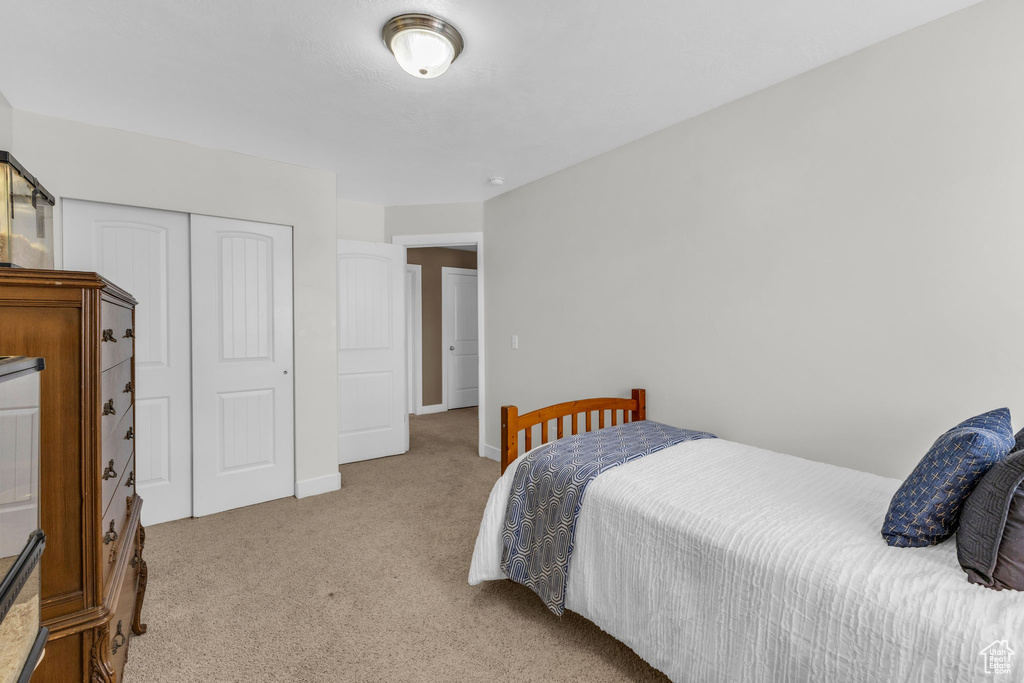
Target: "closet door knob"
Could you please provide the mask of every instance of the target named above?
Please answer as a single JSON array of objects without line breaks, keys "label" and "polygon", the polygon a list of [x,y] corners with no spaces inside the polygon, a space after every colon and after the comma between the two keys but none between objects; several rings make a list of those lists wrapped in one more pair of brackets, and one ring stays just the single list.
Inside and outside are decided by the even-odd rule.
[{"label": "closet door knob", "polygon": [[454,346],[450,346],[450,350],[453,351],[455,350],[455,347]]},{"label": "closet door knob", "polygon": [[104,405],[102,414],[105,416],[111,415],[115,415],[116,411],[113,399],[109,399]]},{"label": "closet door knob", "polygon": [[114,468],[114,461],[111,459],[109,462],[108,466],[104,469],[102,477],[105,481],[106,480],[113,478],[117,476],[117,474]]},{"label": "closet door knob", "polygon": [[117,342],[113,329],[104,329],[102,332],[102,342]]}]

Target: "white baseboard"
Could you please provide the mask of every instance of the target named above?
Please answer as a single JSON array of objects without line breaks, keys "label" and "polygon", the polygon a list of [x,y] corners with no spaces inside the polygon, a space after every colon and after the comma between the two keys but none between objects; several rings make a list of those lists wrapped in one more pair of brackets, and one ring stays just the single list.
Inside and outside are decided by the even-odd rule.
[{"label": "white baseboard", "polygon": [[296,490],[295,497],[300,499],[303,498],[335,491],[341,489],[341,476],[339,471],[333,474],[306,480],[296,482]]},{"label": "white baseboard", "polygon": [[501,453],[499,448],[484,444],[483,452],[482,452],[480,457],[485,457],[500,462],[500,455]]},{"label": "white baseboard", "polygon": [[447,407],[443,404],[437,404],[433,405],[429,405],[420,407],[418,409],[417,415],[421,415],[438,413],[447,411]]}]

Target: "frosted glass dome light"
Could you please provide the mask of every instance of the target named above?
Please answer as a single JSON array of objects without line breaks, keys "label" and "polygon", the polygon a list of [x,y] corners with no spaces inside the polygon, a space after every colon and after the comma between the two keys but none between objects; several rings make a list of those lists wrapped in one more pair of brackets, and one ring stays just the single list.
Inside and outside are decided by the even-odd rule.
[{"label": "frosted glass dome light", "polygon": [[445,72],[454,57],[454,48],[448,40],[436,33],[419,29],[411,29],[399,32],[392,40],[391,49],[398,63],[408,73],[419,78],[433,78]]},{"label": "frosted glass dome light", "polygon": [[464,44],[461,34],[450,24],[433,16],[422,14],[407,14],[394,17],[385,24],[382,30],[382,38],[402,69],[415,77],[429,79],[442,75],[463,50]]}]

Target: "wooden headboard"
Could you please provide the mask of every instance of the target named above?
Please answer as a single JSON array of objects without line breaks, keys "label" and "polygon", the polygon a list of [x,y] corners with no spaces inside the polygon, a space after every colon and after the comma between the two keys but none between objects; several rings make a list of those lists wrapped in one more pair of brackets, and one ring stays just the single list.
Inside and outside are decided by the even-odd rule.
[{"label": "wooden headboard", "polygon": [[536,425],[540,424],[540,445],[549,442],[549,422],[556,421],[556,439],[565,436],[565,418],[571,415],[571,435],[580,433],[579,414],[585,414],[585,433],[593,429],[592,413],[597,413],[597,429],[606,427],[605,413],[610,411],[610,426],[619,425],[618,412],[622,411],[622,424],[646,419],[645,389],[633,389],[631,398],[593,398],[567,402],[549,406],[520,415],[517,406],[511,405],[501,407],[501,473],[519,456],[519,432],[524,431],[524,452],[533,449],[532,431]]}]

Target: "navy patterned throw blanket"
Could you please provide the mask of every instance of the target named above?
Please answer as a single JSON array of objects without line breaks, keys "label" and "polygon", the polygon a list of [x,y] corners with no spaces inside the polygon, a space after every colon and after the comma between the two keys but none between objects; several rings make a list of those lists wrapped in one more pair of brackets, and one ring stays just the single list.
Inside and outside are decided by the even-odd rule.
[{"label": "navy patterned throw blanket", "polygon": [[505,519],[501,568],[509,578],[529,587],[539,595],[551,611],[557,615],[563,615],[569,563],[574,545],[575,527],[586,488],[598,475],[612,468],[685,441],[717,437],[713,434],[677,428],[651,421],[639,421],[556,440],[523,457],[515,472]]}]

